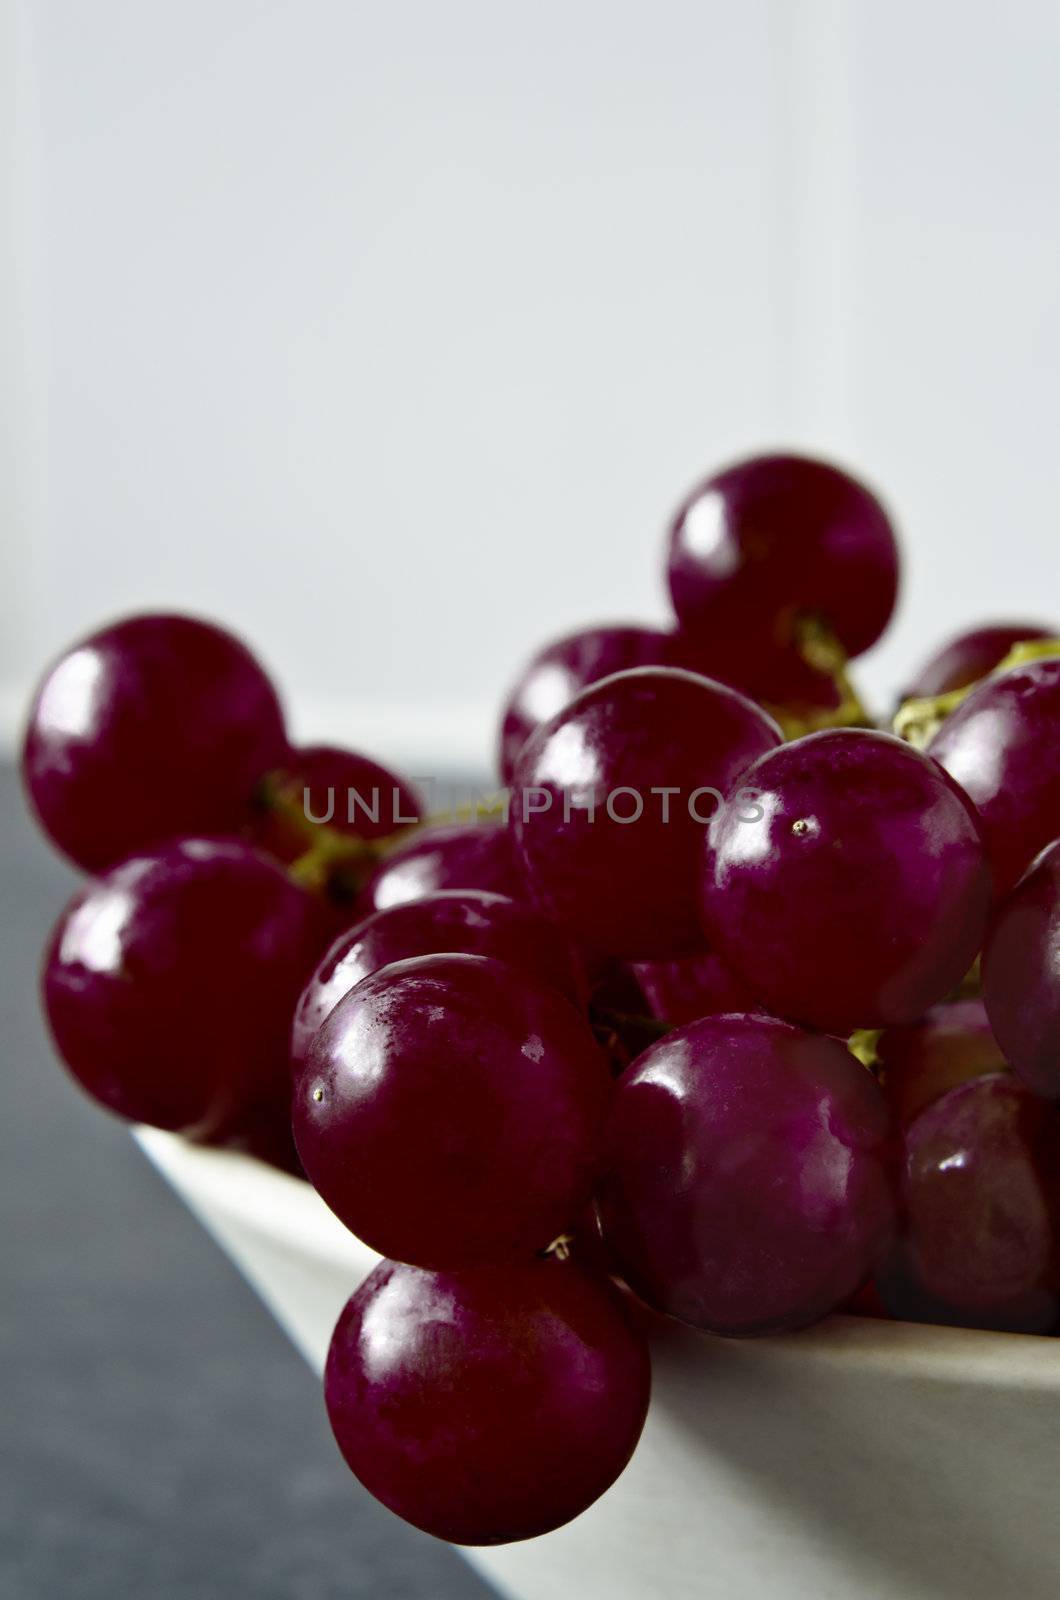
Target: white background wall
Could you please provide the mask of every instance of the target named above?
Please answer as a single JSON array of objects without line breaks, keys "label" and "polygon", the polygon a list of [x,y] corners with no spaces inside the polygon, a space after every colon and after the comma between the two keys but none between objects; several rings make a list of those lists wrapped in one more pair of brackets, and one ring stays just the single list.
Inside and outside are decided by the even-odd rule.
[{"label": "white background wall", "polygon": [[661,0],[541,0],[532,8],[489,0],[0,0],[0,180],[9,226],[0,231],[0,528],[0,719],[10,734],[39,663],[76,633],[131,607],[202,608],[245,631],[284,681],[301,729],[426,762],[484,758],[501,688],[536,641],[585,619],[667,615],[658,568],[660,530],[672,502],[700,472],[740,450],[783,442],[836,452],[883,486],[906,534],[907,582],[900,620],[862,675],[881,698],[936,638],[976,616],[1029,612],[1060,621],[1060,10],[1053,1]]}]

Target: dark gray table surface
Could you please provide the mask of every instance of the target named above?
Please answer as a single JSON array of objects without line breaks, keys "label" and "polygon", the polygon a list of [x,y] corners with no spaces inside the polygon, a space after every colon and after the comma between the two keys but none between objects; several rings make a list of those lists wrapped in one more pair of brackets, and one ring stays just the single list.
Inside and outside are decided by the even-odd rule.
[{"label": "dark gray table surface", "polygon": [[14,773],[0,768],[0,1010],[3,1044],[3,1112],[0,1124],[0,1592],[4,1600],[289,1600],[486,1600],[492,1593],[451,1550],[403,1525],[371,1500],[346,1471],[330,1437],[317,1382],[225,1258],[142,1158],[123,1127],[83,1099],[54,1060],[38,1016],[36,984],[41,943],[76,880],[37,837],[25,814]]}]

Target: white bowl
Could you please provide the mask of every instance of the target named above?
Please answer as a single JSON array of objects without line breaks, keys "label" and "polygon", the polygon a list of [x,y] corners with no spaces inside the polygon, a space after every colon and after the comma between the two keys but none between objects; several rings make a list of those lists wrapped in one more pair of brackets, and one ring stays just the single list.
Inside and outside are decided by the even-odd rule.
[{"label": "white bowl", "polygon": [[[1055,1600],[1060,1588],[1060,1341],[837,1317],[801,1335],[742,1342],[714,1338],[672,1325],[654,1348],[654,1392],[648,1424],[633,1461],[616,1485],[580,1519],[551,1535],[516,1545],[461,1552],[505,1594],[524,1600],[782,1600],[792,1596],[848,1600],[1010,1600]],[[312,1367],[321,1372],[334,1320],[349,1294],[378,1258],[344,1229],[308,1185],[242,1156],[195,1147],[158,1130],[138,1129],[141,1147],[248,1278]]]}]

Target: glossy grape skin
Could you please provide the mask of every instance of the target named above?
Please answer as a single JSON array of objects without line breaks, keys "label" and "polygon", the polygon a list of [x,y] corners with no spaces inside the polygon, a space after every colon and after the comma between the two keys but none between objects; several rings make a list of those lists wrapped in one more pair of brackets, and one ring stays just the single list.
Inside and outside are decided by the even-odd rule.
[{"label": "glossy grape skin", "polygon": [[58,922],[45,961],[42,982],[45,1011],[58,1051],[79,1083],[104,1106],[125,1117],[212,1141],[249,1136],[288,1098],[287,1043],[294,1002],[320,953],[320,914],[315,903],[270,860],[239,841],[183,840],[118,864],[76,896]]},{"label": "glossy grape skin", "polygon": [[610,1076],[590,1028],[569,1002],[536,978],[489,957],[448,954],[397,962],[367,977],[339,1002],[314,1037],[307,1059],[295,1075],[292,1121],[299,1154],[312,1184],[345,1224],[379,1254],[425,1266],[455,1268],[509,1261],[547,1247],[577,1218],[590,1197],[598,1168],[599,1140],[611,1092]]},{"label": "glossy grape skin", "polygon": [[893,1225],[893,1200],[887,1164],[890,1121],[886,1102],[872,1076],[839,1042],[763,1016],[729,1015],[706,1018],[676,1030],[644,1052],[619,1080],[605,1138],[605,1174],[599,1193],[604,1235],[626,1281],[648,1304],[697,1327],[732,1335],[764,1334],[808,1325],[848,1299],[870,1272],[889,1243]]},{"label": "glossy grape skin", "polygon": [[672,632],[635,625],[607,624],[581,630],[551,642],[533,656],[510,691],[502,710],[498,758],[501,783],[511,784],[517,758],[534,729],[563,709],[583,688],[619,671],[645,666],[678,665]]},{"label": "glossy grape skin", "polygon": [[[585,689],[568,707],[537,729],[524,748],[516,767],[510,824],[530,892],[546,915],[565,926],[575,940],[597,951],[627,959],[668,959],[704,948],[696,910],[696,878],[706,825],[718,802],[708,794],[694,801],[701,821],[690,813],[689,802],[698,790],[712,789],[726,795],[755,758],[780,743],[779,729],[765,713],[735,691],[680,669],[644,668],[617,674]],[[608,814],[606,801],[620,790],[630,790],[613,804],[614,815],[634,817],[638,801],[644,807],[639,818],[621,823]],[[653,785],[676,789],[665,821],[666,798],[652,792]]]},{"label": "glossy grape skin", "polygon": [[966,631],[948,641],[926,660],[912,680],[903,698],[939,696],[975,684],[994,670],[1018,643],[1057,637],[1057,629],[1030,623],[989,623]]},{"label": "glossy grape skin", "polygon": [[851,659],[868,649],[882,634],[894,608],[898,583],[898,555],[893,529],[880,503],[864,485],[827,463],[793,455],[771,455],[744,460],[708,478],[694,489],[675,514],[669,534],[668,575],[673,604],[683,632],[705,652],[704,661],[718,676],[764,698],[780,702],[793,697],[785,685],[800,681],[796,633],[800,616],[821,617]]},{"label": "glossy grape skin", "polygon": [[360,917],[443,890],[482,890],[525,902],[528,895],[516,862],[508,830],[500,822],[484,820],[431,826],[418,831],[389,854],[369,879],[356,906]]},{"label": "glossy grape skin", "polygon": [[886,1030],[875,1044],[881,1084],[899,1125],[908,1125],[922,1110],[958,1084],[974,1078],[1007,1070],[1005,1058],[990,1026],[984,1004],[979,998],[964,998],[936,1005],[914,1024]]},{"label": "glossy grape skin", "polygon": [[528,906],[484,891],[442,891],[377,912],[339,936],[324,957],[304,989],[295,1012],[291,1038],[291,1062],[296,1068],[304,1062],[315,1034],[335,1006],[362,978],[393,962],[431,954],[456,953],[495,957],[549,984],[578,1007],[585,1003],[585,984],[572,951],[561,932]]},{"label": "glossy grape skin", "polygon": [[974,961],[985,935],[992,886],[977,821],[962,793],[933,762],[889,734],[843,728],[810,735],[762,757],[745,775],[744,784],[759,792],[760,821],[745,821],[729,806],[711,828],[704,861],[703,920],[712,946],[772,1012],[843,1037],[856,1029],[912,1023],[956,986]]},{"label": "glossy grape skin", "polygon": [[994,914],[983,957],[982,978],[984,1005],[1002,1051],[1016,1074],[1034,1093],[1052,1099],[1060,1098],[1060,840],[1045,850]]},{"label": "glossy grape skin", "polygon": [[1033,1096],[1012,1074],[981,1077],[957,1086],[925,1109],[906,1131],[901,1200],[902,1236],[876,1282],[888,1311],[902,1319],[1034,1333],[1057,1327],[1060,1305],[1060,1117],[1055,1107]]},{"label": "glossy grape skin", "polygon": [[1060,835],[1060,659],[1046,658],[1012,668],[983,682],[949,715],[928,746],[928,754],[938,761],[967,793],[979,814],[999,896],[1014,884],[1039,851]]},{"label": "glossy grape skin", "polygon": [[632,971],[646,999],[651,1015],[675,1025],[682,1025],[705,1016],[731,1012],[755,1013],[762,1010],[746,985],[729,970],[719,956],[712,952],[666,962],[632,963]]},{"label": "glossy grape skin", "polygon": [[[322,823],[334,832],[365,840],[384,838],[419,820],[423,812],[423,800],[410,783],[365,755],[332,746],[293,747],[281,768],[270,774],[255,809],[250,835],[255,845],[284,862],[292,862],[312,847]],[[350,790],[353,794],[351,816]]]},{"label": "glossy grape skin", "polygon": [[604,1492],[624,1469],[640,1436],[650,1396],[650,1366],[646,1343],[629,1321],[615,1289],[570,1263],[534,1261],[486,1271],[441,1274],[383,1261],[344,1307],[332,1338],[324,1379],[326,1406],[336,1440],[350,1468],[366,1488],[398,1515],[436,1537],[465,1545],[493,1545],[542,1535],[577,1516]]},{"label": "glossy grape skin", "polygon": [[280,703],[263,669],[239,640],[215,626],[184,615],[152,614],[131,617],[99,631],[64,653],[45,675],[32,703],[22,754],[22,774],[27,795],[46,834],[77,865],[96,872],[143,849],[182,835],[234,833],[244,825],[255,788],[264,773],[282,762],[287,746]]}]

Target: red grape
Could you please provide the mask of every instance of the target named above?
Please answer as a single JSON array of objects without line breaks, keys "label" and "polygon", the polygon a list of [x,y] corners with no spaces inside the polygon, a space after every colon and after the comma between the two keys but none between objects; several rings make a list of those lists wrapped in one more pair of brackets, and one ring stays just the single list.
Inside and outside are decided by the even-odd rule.
[{"label": "red grape", "polygon": [[367,882],[357,907],[360,916],[401,904],[440,890],[479,890],[525,901],[526,891],[517,867],[508,830],[498,821],[486,820],[431,826],[415,833],[387,856]]},{"label": "red grape", "polygon": [[871,1074],[836,1040],[808,1033],[770,1017],[731,1015],[704,1019],[677,1030],[648,1049],[619,1079],[605,1138],[605,1174],[600,1194],[605,1238],[627,1283],[649,1304],[690,1324],[721,1333],[745,1335],[785,1330],[809,1324],[846,1300],[871,1271],[891,1236],[893,1205],[886,1160],[889,1125],[887,1105]]},{"label": "red grape", "polygon": [[222,629],[184,615],[137,615],[101,630],[67,651],[46,674],[33,700],[22,755],[23,784],[46,834],[78,865],[95,872],[140,850],[182,835],[234,833],[244,825],[255,788],[264,773],[282,762],[287,748],[281,708],[269,678],[242,643]]},{"label": "red grape", "polygon": [[118,864],[75,897],[58,922],[46,959],[43,976],[43,1005],[59,1052],[82,1087],[108,1108],[127,1118],[207,1139],[239,1135],[265,1105],[288,1098],[287,1045],[292,1009],[320,950],[319,912],[313,901],[264,856],[237,841],[184,840]]},{"label": "red grape", "polygon": [[470,891],[442,891],[377,912],[341,935],[330,948],[303,991],[294,1016],[291,1052],[294,1066],[304,1063],[316,1032],[341,998],[370,973],[399,960],[432,954],[457,953],[495,957],[548,983],[579,1007],[584,1001],[584,982],[565,935],[528,906],[497,895]]},{"label": "red grape", "polygon": [[997,1040],[1012,1068],[1031,1090],[1049,1098],[1060,1098],[1060,840],[1048,847],[996,912],[984,952],[982,969],[984,1002]]},{"label": "red grape", "polygon": [[993,671],[1018,643],[1057,637],[1057,629],[1030,623],[991,623],[965,631],[950,640],[923,663],[902,698],[923,698],[940,696],[973,685]]},{"label": "red grape", "polygon": [[450,954],[400,961],[365,978],[338,1003],[317,1033],[295,1080],[293,1119],[297,1148],[312,1184],[346,1225],[380,1254],[426,1266],[462,1267],[497,1262],[545,1248],[576,1219],[590,1196],[597,1171],[599,1138],[611,1091],[610,1077],[591,1030],[569,1001],[538,979],[490,957]]},{"label": "red grape", "polygon": [[616,672],[642,666],[677,665],[673,633],[635,625],[601,625],[564,636],[538,651],[526,666],[509,694],[502,711],[499,747],[499,768],[502,783],[510,785],[518,755],[534,729],[563,709],[585,687]]},{"label": "red grape", "polygon": [[813,734],[768,753],[746,773],[743,782],[758,793],[758,820],[729,805],[710,829],[703,885],[704,920],[711,943],[771,1012],[843,1037],[857,1029],[913,1022],[964,978],[983,942],[990,901],[990,878],[977,821],[962,792],[935,763],[890,734],[844,729]]},{"label": "red grape", "polygon": [[808,674],[798,652],[798,630],[801,618],[821,618],[850,658],[860,655],[879,639],[894,609],[898,580],[898,555],[892,526],[876,497],[853,477],[823,462],[790,455],[754,457],[721,471],[696,487],[675,514],[670,533],[668,574],[673,603],[683,631],[699,647],[706,669],[759,697],[779,703],[808,696],[815,703],[814,674]]},{"label": "red grape", "polygon": [[756,757],[780,743],[780,734],[772,720],[743,696],[722,685],[678,669],[646,668],[620,673],[587,688],[568,707],[537,729],[522,751],[516,769],[510,822],[531,892],[545,914],[567,927],[574,938],[598,951],[629,959],[669,958],[701,949],[704,943],[696,912],[696,879],[705,826],[721,800]]},{"label": "red grape", "polygon": [[885,1030],[875,1046],[883,1089],[899,1123],[908,1124],[923,1108],[963,1081],[1007,1069],[1005,1059],[988,1021],[982,1000],[967,997],[935,1006],[914,1024]]},{"label": "red grape", "polygon": [[1034,1333],[1055,1328],[1060,1307],[1060,1112],[1034,1097],[1012,1074],[981,1077],[957,1086],[923,1110],[906,1132],[902,1192],[902,1234],[893,1256],[878,1276],[878,1287],[888,1309],[899,1318]]},{"label": "red grape", "polygon": [[676,960],[632,963],[632,970],[646,998],[652,1016],[677,1025],[691,1022],[708,1015],[730,1012],[754,1013],[761,1010],[749,989],[730,971],[716,954],[709,952]]},{"label": "red grape", "polygon": [[325,1373],[325,1400],[335,1437],[350,1468],[366,1488],[398,1515],[434,1536],[465,1545],[499,1544],[544,1534],[577,1516],[604,1492],[624,1469],[640,1436],[649,1400],[650,1368],[647,1348],[613,1288],[570,1263],[534,1261],[489,1270],[442,1274],[383,1261],[348,1301],[333,1335]]},{"label": "red grape", "polygon": [[947,718],[930,743],[927,752],[945,768],[970,797],[979,814],[999,895],[1013,885],[1039,851],[1060,835],[1060,659],[1048,658],[1028,662],[985,680]]},{"label": "red grape", "polygon": [[340,834],[363,840],[383,838],[420,819],[424,802],[409,783],[367,756],[330,746],[292,748],[281,769],[271,774],[259,797],[251,832],[252,842],[284,862],[292,862],[310,848],[321,824]]}]

